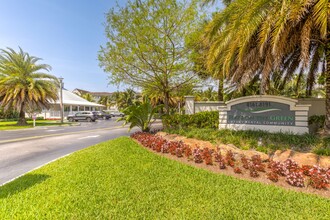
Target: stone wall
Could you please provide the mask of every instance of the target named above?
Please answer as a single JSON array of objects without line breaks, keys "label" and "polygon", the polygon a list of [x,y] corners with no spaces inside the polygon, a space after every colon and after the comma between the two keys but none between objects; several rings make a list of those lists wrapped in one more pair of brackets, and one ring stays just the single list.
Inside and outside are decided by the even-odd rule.
[{"label": "stone wall", "polygon": [[[194,96],[186,96],[186,114],[192,114],[203,111],[214,111],[218,110],[218,107],[224,105],[224,102],[214,101],[194,101]],[[311,105],[309,109],[308,117],[312,116],[313,115],[325,115],[326,112],[325,107],[325,99],[323,98],[302,98],[298,99],[298,104],[305,105]]]},{"label": "stone wall", "polygon": [[218,111],[218,107],[224,105],[224,102],[219,102],[203,101],[205,102],[199,101],[201,102],[195,102],[195,106],[194,110],[195,108],[195,113],[206,111]]},{"label": "stone wall", "polygon": [[307,104],[311,105],[309,111],[308,117],[315,115],[325,115],[326,113],[325,103],[325,99],[323,98],[305,98],[303,99],[298,99],[298,104]]}]

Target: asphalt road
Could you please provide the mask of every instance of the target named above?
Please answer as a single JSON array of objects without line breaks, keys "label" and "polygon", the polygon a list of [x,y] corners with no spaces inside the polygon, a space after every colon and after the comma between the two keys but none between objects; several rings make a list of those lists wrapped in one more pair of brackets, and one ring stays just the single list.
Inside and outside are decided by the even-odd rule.
[{"label": "asphalt road", "polygon": [[[81,122],[80,126],[66,126],[61,127],[57,126],[42,127],[29,129],[8,131],[0,131],[0,185],[1,185],[27,172],[37,168],[58,158],[89,146],[121,136],[126,136],[130,135],[127,127],[122,127],[122,122],[115,122],[116,119],[112,119],[108,120],[99,120],[96,122]],[[139,129],[133,129],[131,133],[136,131]],[[155,127],[160,127],[160,125],[155,125]]]}]

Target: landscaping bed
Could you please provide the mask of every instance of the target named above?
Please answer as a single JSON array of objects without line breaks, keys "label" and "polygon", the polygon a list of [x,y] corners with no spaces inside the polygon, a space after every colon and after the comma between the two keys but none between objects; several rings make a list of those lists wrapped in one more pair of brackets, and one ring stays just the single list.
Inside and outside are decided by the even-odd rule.
[{"label": "landscaping bed", "polygon": [[326,164],[326,167],[322,167],[315,164],[299,164],[290,157],[285,158],[277,157],[269,157],[263,153],[249,150],[245,151],[228,146],[223,145],[219,146],[215,146],[208,142],[189,139],[175,135],[168,135],[163,132],[161,132],[156,135],[145,133],[137,133],[131,136],[138,141],[144,146],[152,150],[172,158],[178,159],[182,162],[201,167],[212,171],[224,173],[228,175],[233,175],[237,177],[275,185],[303,192],[316,194],[330,198],[330,158],[324,158],[323,164]]},{"label": "landscaping bed", "polygon": [[308,134],[302,135],[297,135],[285,133],[271,133],[264,131],[254,131],[250,130],[246,131],[237,131],[224,129],[194,128],[186,128],[182,129],[178,128],[172,128],[163,130],[168,133],[181,135],[190,138],[194,138],[211,142],[215,144],[232,144],[241,149],[245,150],[252,149],[269,154],[273,154],[278,150],[285,150],[289,149],[300,152],[312,152],[319,155],[330,156],[330,137],[322,137]]},{"label": "landscaping bed", "polygon": [[220,175],[180,163],[155,154],[142,147],[127,137],[123,137],[114,140],[102,143],[75,153],[27,174],[5,185],[0,188],[0,219],[330,219],[330,200],[322,197],[289,191],[278,187],[242,180],[224,175]]}]

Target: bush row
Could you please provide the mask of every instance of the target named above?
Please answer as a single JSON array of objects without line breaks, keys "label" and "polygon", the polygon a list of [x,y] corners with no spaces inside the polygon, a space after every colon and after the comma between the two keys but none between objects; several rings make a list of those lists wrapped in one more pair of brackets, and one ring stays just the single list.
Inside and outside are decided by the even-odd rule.
[{"label": "bush row", "polygon": [[329,187],[330,179],[330,168],[324,168],[317,166],[311,166],[307,165],[299,166],[293,159],[288,159],[282,163],[277,161],[263,162],[258,154],[249,158],[244,155],[234,155],[231,151],[227,151],[226,155],[222,155],[220,149],[201,148],[198,146],[192,148],[181,141],[169,141],[159,136],[148,133],[139,132],[132,135],[130,135],[144,146],[158,152],[174,155],[178,157],[184,157],[197,163],[204,163],[207,165],[217,165],[221,169],[227,169],[227,167],[231,167],[235,173],[241,174],[245,169],[251,177],[255,178],[259,176],[261,171],[262,172],[266,173],[267,178],[274,182],[278,181],[281,175],[287,183],[293,186],[298,187],[310,186],[316,189],[326,189]]},{"label": "bush row", "polygon": [[176,114],[163,116],[162,120],[163,124],[166,128],[204,128],[217,129],[219,125],[219,112],[217,111],[204,111],[206,112],[201,112],[190,115],[184,115]]}]

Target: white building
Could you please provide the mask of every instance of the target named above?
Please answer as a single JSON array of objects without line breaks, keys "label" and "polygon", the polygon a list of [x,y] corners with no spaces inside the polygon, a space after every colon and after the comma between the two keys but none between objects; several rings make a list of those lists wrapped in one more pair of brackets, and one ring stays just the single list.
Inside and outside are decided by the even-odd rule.
[{"label": "white building", "polygon": [[[62,91],[63,95],[63,99],[64,117],[68,116],[69,114],[73,114],[80,111],[96,111],[105,109],[106,107],[103,105],[91,102],[90,102],[75,94],[67,90],[63,89]],[[44,109],[41,113],[36,116],[40,117],[44,117],[46,119],[59,119],[60,117],[60,100],[58,100],[53,104],[51,105],[50,109]]]}]

